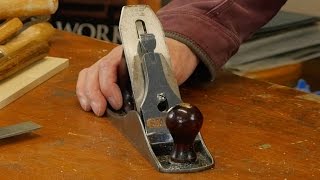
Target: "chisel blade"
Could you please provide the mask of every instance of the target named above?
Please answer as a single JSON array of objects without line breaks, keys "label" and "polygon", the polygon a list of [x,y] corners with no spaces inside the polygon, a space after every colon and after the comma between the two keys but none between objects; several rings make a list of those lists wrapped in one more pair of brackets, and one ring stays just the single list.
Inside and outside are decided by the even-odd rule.
[{"label": "chisel blade", "polygon": [[2,127],[0,129],[0,139],[2,139],[6,138],[23,134],[28,133],[41,128],[42,126],[39,125],[33,122],[29,121],[30,122],[25,122],[13,125]]}]

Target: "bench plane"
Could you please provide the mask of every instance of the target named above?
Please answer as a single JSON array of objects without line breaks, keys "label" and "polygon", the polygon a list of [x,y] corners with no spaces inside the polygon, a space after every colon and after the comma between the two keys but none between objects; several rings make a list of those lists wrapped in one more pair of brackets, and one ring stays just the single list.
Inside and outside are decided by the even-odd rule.
[{"label": "bench plane", "polygon": [[182,102],[179,91],[179,87],[171,70],[171,61],[165,41],[164,33],[160,22],[153,11],[146,5],[123,6],[121,15],[119,28],[125,57],[119,71],[119,85],[122,92],[124,101],[122,109],[117,111],[109,109],[108,114],[112,123],[127,137],[140,152],[155,168],[161,172],[170,173],[177,173],[196,172],[212,168],[214,164],[214,160],[206,147],[199,131],[202,125],[202,115],[198,108]]}]

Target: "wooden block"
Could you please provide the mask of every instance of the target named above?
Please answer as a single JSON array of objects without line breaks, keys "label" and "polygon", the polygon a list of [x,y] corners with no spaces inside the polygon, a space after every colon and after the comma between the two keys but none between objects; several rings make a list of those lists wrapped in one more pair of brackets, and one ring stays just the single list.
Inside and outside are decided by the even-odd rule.
[{"label": "wooden block", "polygon": [[59,72],[68,67],[70,61],[67,59],[51,57],[47,57],[41,60],[22,70],[18,73],[12,76],[7,79],[0,82],[0,110],[4,107],[17,99],[26,93],[47,80]]}]

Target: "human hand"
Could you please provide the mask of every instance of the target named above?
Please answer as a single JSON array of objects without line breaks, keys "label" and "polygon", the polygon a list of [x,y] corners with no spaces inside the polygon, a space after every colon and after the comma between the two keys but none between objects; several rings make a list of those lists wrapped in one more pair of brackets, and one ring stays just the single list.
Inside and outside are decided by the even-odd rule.
[{"label": "human hand", "polygon": [[193,73],[199,62],[199,61],[196,56],[189,48],[189,47],[182,43],[173,39],[167,38],[166,41],[171,59],[172,70],[175,75],[178,85],[180,85],[186,81],[191,75]]},{"label": "human hand", "polygon": [[[109,54],[104,57],[91,66],[80,71],[78,78],[76,89],[76,93],[81,106],[86,112],[92,110],[97,116],[101,116],[105,113],[108,102],[116,111],[122,107],[122,97],[120,89],[117,83],[117,73],[122,57],[123,50],[122,46],[118,46],[112,50]],[[188,47],[184,44],[173,39],[167,38],[166,41],[169,51],[171,58],[172,69],[179,85],[186,81],[193,72],[198,64],[198,59]]]}]

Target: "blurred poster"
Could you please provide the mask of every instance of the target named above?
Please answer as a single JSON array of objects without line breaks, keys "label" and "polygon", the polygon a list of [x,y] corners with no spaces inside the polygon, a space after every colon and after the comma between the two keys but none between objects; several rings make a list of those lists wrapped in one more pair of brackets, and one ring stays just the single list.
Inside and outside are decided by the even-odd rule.
[{"label": "blurred poster", "polygon": [[102,40],[115,43],[121,43],[120,37],[118,29],[118,25],[121,12],[121,8],[126,4],[126,0],[60,0],[59,8],[56,14],[51,17],[51,22],[57,29],[75,33],[81,35],[83,35]]}]

